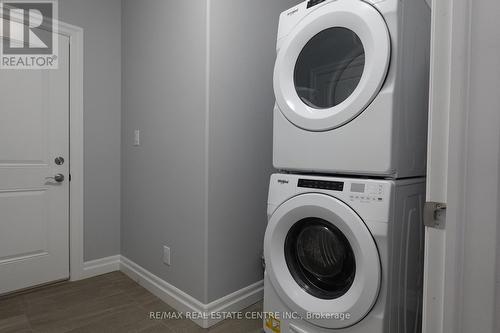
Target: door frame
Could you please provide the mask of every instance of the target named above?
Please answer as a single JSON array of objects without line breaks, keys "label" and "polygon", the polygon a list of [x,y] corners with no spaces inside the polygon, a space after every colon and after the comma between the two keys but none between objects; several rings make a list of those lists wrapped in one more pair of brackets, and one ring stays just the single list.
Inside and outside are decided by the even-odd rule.
[{"label": "door frame", "polygon": [[462,308],[461,302],[464,272],[464,231],[466,222],[465,201],[465,183],[467,179],[466,163],[468,152],[464,148],[467,144],[467,125],[469,98],[470,50],[470,0],[446,1],[432,1],[432,29],[429,131],[428,150],[427,191],[427,202],[442,202],[448,205],[445,215],[441,217],[445,224],[442,229],[426,227],[423,308],[423,320],[422,333],[460,332]]},{"label": "door frame", "polygon": [[83,94],[83,77],[84,35],[83,28],[59,21],[59,34],[69,37],[70,53],[70,66],[69,70],[70,76],[70,99],[69,103],[70,121],[70,176],[71,174],[69,206],[70,212],[69,222],[70,232],[69,236],[70,266],[70,280],[73,281],[84,278],[84,169],[84,120],[83,115],[84,111]]},{"label": "door frame", "polygon": [[70,175],[69,196],[69,276],[69,280],[74,281],[79,280],[84,278],[84,166],[84,120],[83,115],[84,111],[83,92],[84,43],[84,33],[83,28],[60,21],[57,21],[58,27],[58,33],[69,38],[70,51],[69,49],[70,64],[69,73],[70,77],[69,82],[70,85],[69,94],[70,159],[70,166],[69,171]]},{"label": "door frame", "polygon": [[[495,53],[500,48],[498,43],[487,44],[489,53],[479,58],[476,46],[486,47],[484,41],[492,35],[498,25],[494,20],[481,19],[488,13],[494,14],[500,7],[497,3],[486,5],[470,0],[432,1],[432,28],[431,79],[428,176],[427,201],[440,202],[448,204],[441,228],[426,228],[426,260],[424,290],[423,333],[460,333],[475,330],[481,332],[497,332],[500,324],[496,314],[500,308],[500,288],[497,277],[500,270],[500,248],[497,243],[500,237],[498,202],[500,195],[500,144],[499,135],[500,125],[498,113],[492,105],[498,105],[498,96],[493,93],[499,82],[497,67],[491,66]],[[485,75],[485,69],[478,65],[480,59],[484,67],[494,68],[490,76]],[[479,93],[479,79],[487,87],[485,95]],[[482,38],[483,43],[479,43],[478,33],[490,32]]]}]

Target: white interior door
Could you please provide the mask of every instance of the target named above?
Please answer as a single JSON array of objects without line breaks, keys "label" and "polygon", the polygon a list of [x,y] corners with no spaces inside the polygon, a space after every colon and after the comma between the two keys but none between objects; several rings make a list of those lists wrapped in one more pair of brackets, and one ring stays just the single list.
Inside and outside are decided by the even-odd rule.
[{"label": "white interior door", "polygon": [[[69,274],[69,83],[69,41],[66,36],[59,36],[59,70],[0,70],[0,260],[0,294],[68,278]],[[56,162],[57,157],[62,157],[65,163]],[[59,173],[62,177],[50,179]]]}]

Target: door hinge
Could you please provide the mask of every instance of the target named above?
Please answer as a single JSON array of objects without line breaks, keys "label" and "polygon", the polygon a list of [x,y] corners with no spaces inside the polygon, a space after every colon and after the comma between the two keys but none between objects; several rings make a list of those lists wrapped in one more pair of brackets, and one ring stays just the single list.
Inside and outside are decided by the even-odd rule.
[{"label": "door hinge", "polygon": [[424,225],[427,227],[439,229],[444,229],[445,227],[446,215],[446,211],[447,205],[444,203],[430,202],[426,202],[424,208],[424,215],[423,217],[424,221]]},{"label": "door hinge", "polygon": [[71,182],[72,178],[71,174],[69,174],[69,178],[68,176],[69,182]]}]

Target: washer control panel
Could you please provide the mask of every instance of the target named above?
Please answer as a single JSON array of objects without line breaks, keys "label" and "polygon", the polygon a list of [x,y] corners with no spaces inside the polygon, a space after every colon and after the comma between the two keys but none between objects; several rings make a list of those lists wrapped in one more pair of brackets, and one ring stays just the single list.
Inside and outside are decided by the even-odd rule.
[{"label": "washer control panel", "polygon": [[310,8],[319,4],[326,1],[327,0],[311,0],[307,2],[307,8]]},{"label": "washer control panel", "polygon": [[384,188],[383,184],[371,184],[351,182],[350,187],[349,200],[356,201],[368,203],[373,202],[380,202],[384,201]]},{"label": "washer control panel", "polygon": [[[343,181],[338,181],[321,179],[303,178],[298,179],[297,187],[302,188],[321,190],[339,192],[343,192],[343,196],[352,202],[369,203],[380,203],[385,201],[386,192],[384,184],[380,183],[357,181],[353,180]],[[285,180],[278,180],[278,183],[282,182]]]},{"label": "washer control panel", "polygon": [[342,192],[344,189],[344,182],[334,181],[319,180],[311,179],[299,179],[298,183],[298,187],[305,188],[320,189],[325,190],[338,191]]}]

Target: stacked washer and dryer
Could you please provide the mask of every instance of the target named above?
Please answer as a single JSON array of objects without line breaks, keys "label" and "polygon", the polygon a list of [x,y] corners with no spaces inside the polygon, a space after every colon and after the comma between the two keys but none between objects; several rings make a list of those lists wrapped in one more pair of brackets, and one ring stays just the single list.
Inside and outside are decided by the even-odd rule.
[{"label": "stacked washer and dryer", "polygon": [[265,266],[264,327],[265,333],[416,333],[421,331],[423,258],[423,231],[422,214],[425,197],[430,31],[430,8],[425,0],[310,0],[282,13],[280,20],[274,81],[276,104],[274,111],[274,166],[281,172],[271,177],[268,204],[268,223],[264,244]]}]

